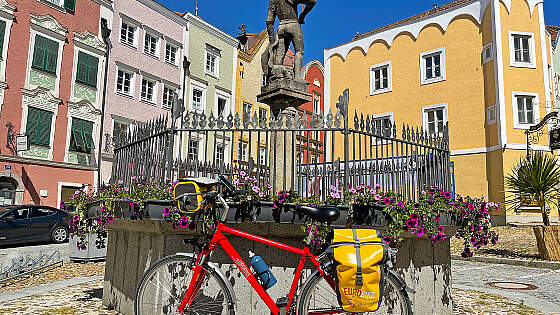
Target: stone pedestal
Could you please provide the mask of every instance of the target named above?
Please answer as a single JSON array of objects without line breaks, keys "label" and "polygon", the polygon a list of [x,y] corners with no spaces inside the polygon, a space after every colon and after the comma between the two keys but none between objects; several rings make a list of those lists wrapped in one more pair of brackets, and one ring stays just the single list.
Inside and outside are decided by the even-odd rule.
[{"label": "stone pedestal", "polygon": [[[184,239],[196,237],[191,231],[173,231],[170,223],[159,221],[130,221],[118,219],[109,227],[108,248],[103,291],[103,304],[126,315],[134,315],[133,304],[137,285],[145,270],[159,259],[177,252],[189,252],[191,248],[183,243]],[[417,293],[409,294],[415,315],[452,315],[451,286],[451,264],[449,239],[434,245],[427,239],[410,238],[403,241],[399,249],[396,267],[397,271],[403,276],[407,284]],[[262,244],[230,236],[230,241],[245,261],[249,261],[248,252],[252,251],[265,259],[278,281],[277,285],[267,291],[274,300],[287,293],[292,280],[294,271],[299,261],[297,256]],[[266,307],[233,263],[222,251],[218,249],[213,257],[212,261],[218,264],[232,283],[237,299],[237,314],[250,315],[260,315],[270,313]],[[302,241],[305,236],[298,225],[267,223],[259,224],[233,224],[232,227],[298,247],[303,247]],[[304,281],[312,270],[305,270],[303,277]]]},{"label": "stone pedestal", "polygon": [[275,115],[287,108],[296,108],[304,104],[312,101],[312,95],[308,93],[309,89],[309,84],[307,81],[298,79],[288,79],[284,78],[282,79],[277,79],[262,87],[261,90],[261,94],[257,96],[257,101],[266,104],[270,106]]},{"label": "stone pedestal", "polygon": [[287,117],[292,117],[292,122],[297,112],[294,108],[290,107],[282,111],[282,131],[278,132],[272,132],[270,138],[269,153],[271,170],[270,171],[270,182],[273,187],[275,194],[283,190],[293,190],[296,188],[297,154],[297,140],[296,138],[297,132],[290,131],[286,126],[286,121]]}]

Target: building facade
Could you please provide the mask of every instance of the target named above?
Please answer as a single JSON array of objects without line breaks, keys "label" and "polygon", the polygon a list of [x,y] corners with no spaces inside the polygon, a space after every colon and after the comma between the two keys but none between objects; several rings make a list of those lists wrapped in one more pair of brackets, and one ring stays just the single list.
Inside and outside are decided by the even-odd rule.
[{"label": "building facade", "polygon": [[[84,184],[94,187],[97,170],[96,158],[99,153],[98,139],[102,97],[106,46],[101,35],[101,20],[108,22],[112,19],[112,2],[101,0],[97,1],[89,0],[77,2],[73,0],[16,1],[17,6],[3,0],[0,3],[0,112],[0,138],[7,140],[0,153],[0,204],[39,204],[55,206]],[[17,150],[16,135],[27,135],[29,150]]]},{"label": "building facade", "polygon": [[183,90],[184,74],[183,60],[187,29],[187,21],[181,16],[152,0],[123,0],[115,2],[108,73],[107,97],[103,127],[102,179],[106,182],[110,179],[113,159],[113,140],[125,135],[131,127],[139,122],[146,122],[161,116],[170,115],[174,93],[181,95]]},{"label": "building facade", "polygon": [[[304,78],[309,84],[309,92],[312,96],[312,101],[304,104],[297,109],[309,117],[313,115],[323,116],[329,113],[325,113],[324,100],[324,68],[321,62],[317,60],[313,60],[304,66]],[[324,161],[324,148],[325,132],[308,132],[305,136],[308,138],[303,142],[309,144],[309,149],[306,147],[301,149],[302,155],[302,159],[301,160],[303,164],[311,164]]]},{"label": "building facade", "polygon": [[[553,109],[553,99],[550,79],[551,59],[551,39],[545,28],[542,0],[457,0],[406,19],[357,36],[350,42],[325,50],[326,105],[336,112],[335,104],[338,97],[348,87],[350,91],[350,113],[357,111],[371,114],[373,119],[395,123],[400,129],[403,123],[422,127],[427,134],[441,135],[445,124],[449,125],[455,192],[475,196],[487,195],[493,201],[502,203],[511,196],[504,192],[504,178],[525,154],[526,142],[524,131]],[[539,210],[534,207],[526,207],[518,211],[502,206],[496,216],[497,222],[537,222],[541,220]],[[544,136],[533,148],[537,150],[548,150],[548,137]],[[553,208],[551,216],[554,221],[558,221],[558,212]]]},{"label": "building facade", "polygon": [[552,66],[552,70],[551,77],[554,99],[554,103],[557,107],[560,101],[560,52],[558,49],[558,35],[560,31],[560,26],[546,26],[546,29],[551,38],[551,46]]}]

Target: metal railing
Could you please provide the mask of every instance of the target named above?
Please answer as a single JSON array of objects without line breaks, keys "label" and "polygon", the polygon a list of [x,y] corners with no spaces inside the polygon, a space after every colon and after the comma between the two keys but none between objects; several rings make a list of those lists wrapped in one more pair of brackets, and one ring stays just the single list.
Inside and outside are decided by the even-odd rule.
[{"label": "metal railing", "polygon": [[163,117],[137,127],[124,139],[118,139],[114,150],[113,179],[128,183],[133,176],[159,180],[175,180],[180,177],[214,177],[219,174],[236,177],[242,172],[254,177],[261,187],[272,186],[273,191],[296,190],[304,197],[316,196],[326,200],[332,186],[339,188],[343,185],[381,185],[384,190],[397,192],[410,200],[416,200],[422,188],[433,185],[451,192],[450,156],[447,125],[440,133],[429,134],[421,128],[415,128],[405,125],[398,129],[394,123],[355,112],[350,120],[348,110],[348,89],[336,104],[337,114],[309,115],[295,111],[286,111],[262,117],[248,113],[236,113],[226,117],[198,112],[188,112],[184,114],[180,128],[169,128],[170,121]]}]

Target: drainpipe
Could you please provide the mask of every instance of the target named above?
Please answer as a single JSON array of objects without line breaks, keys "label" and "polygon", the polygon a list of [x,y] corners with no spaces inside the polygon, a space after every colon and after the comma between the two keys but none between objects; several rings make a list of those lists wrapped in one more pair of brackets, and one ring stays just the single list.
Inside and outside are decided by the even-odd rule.
[{"label": "drainpipe", "polygon": [[102,100],[101,117],[99,137],[98,147],[98,159],[97,163],[98,173],[97,186],[100,187],[102,182],[102,174],[101,170],[102,156],[102,145],[104,133],[103,134],[106,106],[107,83],[108,81],[109,57],[110,51],[110,37],[111,31],[108,27],[107,20],[105,19],[101,19],[101,31],[103,40],[106,45],[105,59],[104,80],[104,86]]},{"label": "drainpipe", "polygon": [[[184,56],[182,66],[183,64],[183,73],[182,94],[182,99],[183,105],[185,109],[183,113],[180,118],[180,129],[184,129],[183,118],[184,112],[188,110],[187,104],[186,101],[187,97],[186,88],[187,77],[189,76],[189,71],[190,63],[187,58],[188,57]],[[183,139],[183,132],[179,132],[179,146],[178,153],[179,161],[183,160],[182,159]]]}]

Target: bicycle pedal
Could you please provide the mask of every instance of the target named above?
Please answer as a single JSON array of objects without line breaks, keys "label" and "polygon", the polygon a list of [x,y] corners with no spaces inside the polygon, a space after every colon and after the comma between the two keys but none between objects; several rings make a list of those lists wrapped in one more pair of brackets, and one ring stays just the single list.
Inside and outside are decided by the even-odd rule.
[{"label": "bicycle pedal", "polygon": [[289,301],[287,297],[281,297],[277,299],[276,304],[277,306],[280,310],[279,315],[287,315],[287,310],[286,310]]}]

